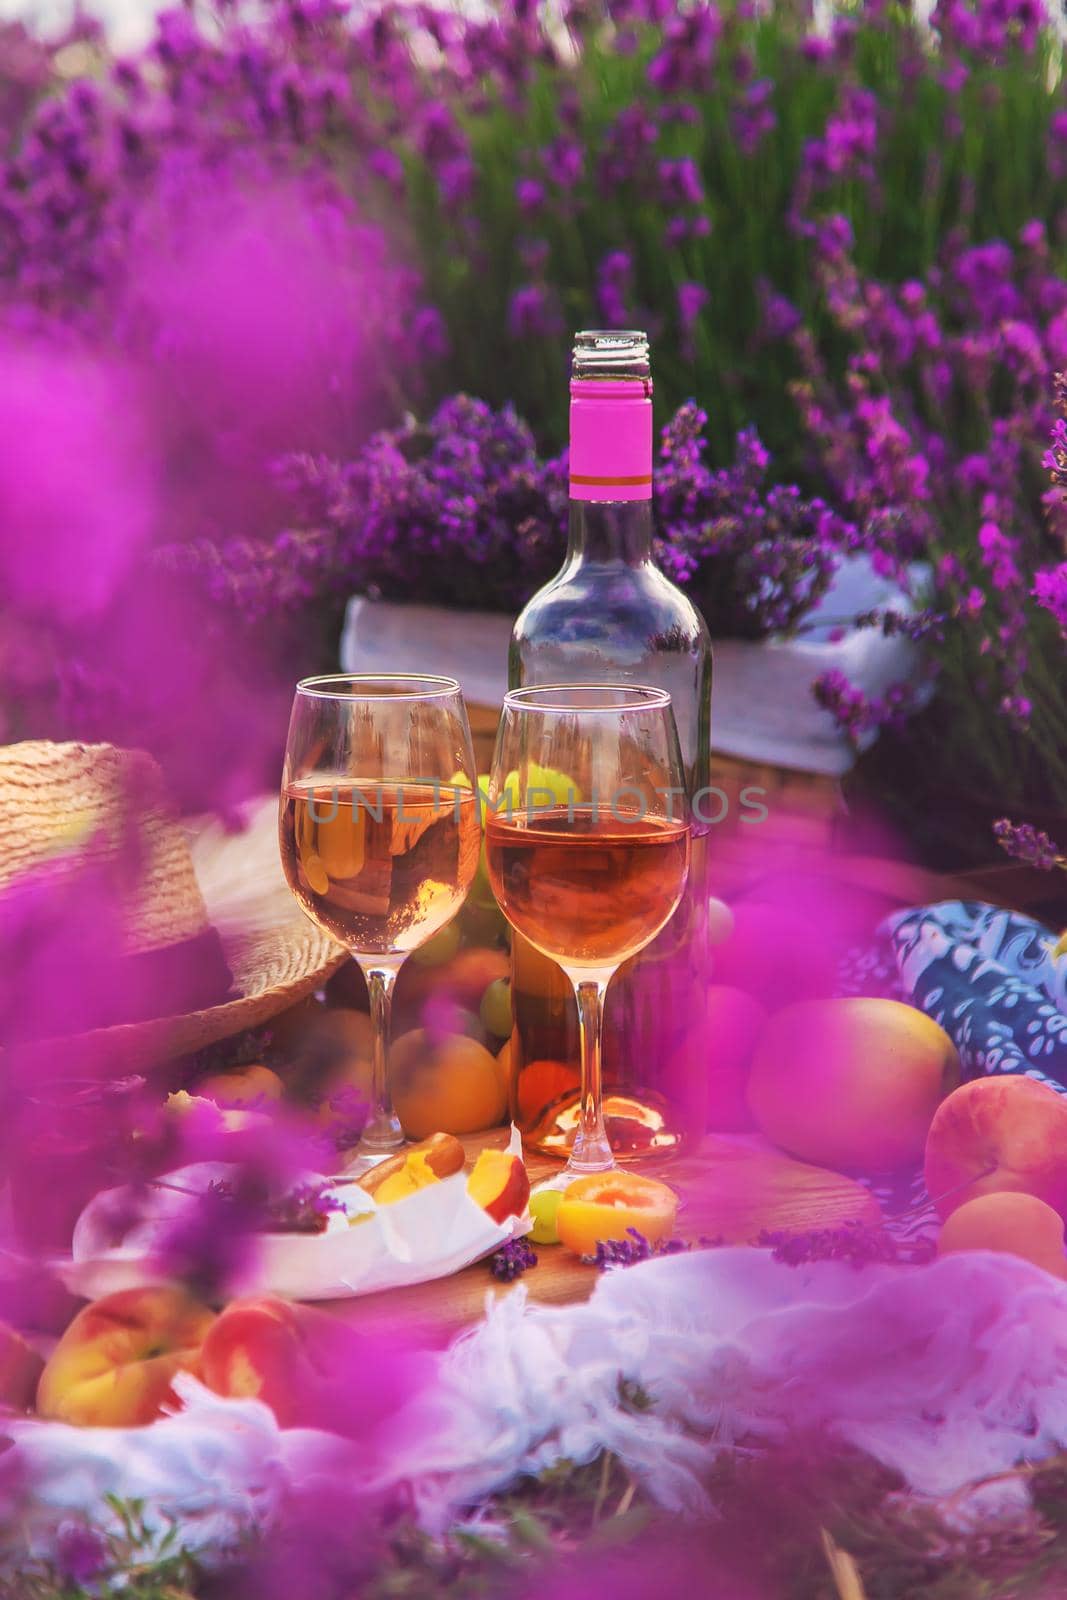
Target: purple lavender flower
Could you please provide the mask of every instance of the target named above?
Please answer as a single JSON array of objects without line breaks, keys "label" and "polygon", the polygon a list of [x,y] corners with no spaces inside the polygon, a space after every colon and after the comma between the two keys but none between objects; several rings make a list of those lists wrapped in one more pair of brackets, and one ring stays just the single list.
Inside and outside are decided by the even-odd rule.
[{"label": "purple lavender flower", "polygon": [[561,325],[561,319],[551,291],[543,284],[528,284],[516,290],[511,298],[508,309],[508,331],[515,339],[547,339],[557,335]]},{"label": "purple lavender flower", "polygon": [[819,1229],[801,1233],[789,1233],[765,1230],[759,1235],[758,1244],[770,1250],[774,1258],[792,1267],[820,1260],[833,1260],[846,1262],[857,1270],[873,1263],[923,1263],[932,1260],[936,1253],[935,1241],[927,1239],[898,1240],[883,1227],[872,1228],[862,1223],[848,1221],[838,1228]]},{"label": "purple lavender flower", "polygon": [[446,321],[436,306],[420,306],[415,313],[411,325],[411,340],[427,362],[440,361],[447,357],[452,349]]},{"label": "purple lavender flower", "polygon": [[605,326],[623,328],[631,325],[633,319],[629,309],[633,272],[633,259],[628,251],[616,250],[608,253],[601,261],[597,275],[597,295],[599,310]]},{"label": "purple lavender flower", "polygon": [[663,159],[658,164],[658,174],[660,197],[665,205],[681,207],[701,205],[704,200],[704,189],[699,170],[692,158],[688,157],[676,160]]},{"label": "purple lavender flower", "polygon": [[1032,593],[1042,607],[1052,614],[1065,636],[1067,636],[1067,562],[1062,562],[1057,567],[1037,572]]},{"label": "purple lavender flower", "polygon": [[600,189],[609,192],[625,183],[632,182],[643,174],[658,138],[659,131],[657,125],[643,105],[623,107],[605,134],[599,170]]},{"label": "purple lavender flower", "polygon": [[582,146],[575,139],[561,138],[556,140],[542,152],[542,167],[549,180],[558,188],[564,190],[573,189],[581,179],[584,169],[585,154]]},{"label": "purple lavender flower", "polygon": [[490,1257],[489,1264],[492,1276],[501,1281],[510,1282],[523,1274],[526,1270],[537,1265],[538,1258],[536,1253],[524,1237],[518,1237],[507,1241]]},{"label": "purple lavender flower", "polygon": [[60,1575],[68,1582],[82,1588],[91,1585],[104,1572],[109,1560],[107,1547],[103,1537],[88,1525],[65,1520],[59,1527],[56,1536],[56,1562]]},{"label": "purple lavender flower", "polygon": [[788,338],[802,322],[801,313],[791,301],[776,292],[765,277],[758,284],[763,329],[769,339],[776,340]]},{"label": "purple lavender flower", "polygon": [[543,184],[536,179],[523,177],[517,180],[515,188],[516,199],[520,212],[527,218],[535,215],[543,208],[546,196]]},{"label": "purple lavender flower", "polygon": [[714,65],[723,26],[722,18],[716,6],[707,0],[699,0],[687,12],[669,17],[662,30],[663,46],[648,63],[647,76],[649,84],[661,94],[674,94],[685,92],[703,94],[709,91],[714,80]]},{"label": "purple lavender flower", "polygon": [[908,683],[891,684],[881,696],[869,696],[853,685],[839,669],[830,669],[815,680],[812,689],[816,702],[833,716],[837,725],[854,746],[861,747],[869,735],[882,728],[902,729],[917,707],[918,699],[915,687]]},{"label": "purple lavender flower", "polygon": [[1043,870],[1051,870],[1064,864],[1064,853],[1048,834],[1029,824],[1014,824],[1007,818],[1002,818],[993,823],[993,834],[1003,850],[1014,859]]},{"label": "purple lavender flower", "polygon": [[748,84],[733,112],[734,135],[741,150],[748,157],[753,156],[777,125],[777,119],[772,103],[775,88],[773,80],[764,78]]},{"label": "purple lavender flower", "polygon": [[988,520],[982,523],[978,531],[978,544],[984,565],[988,568],[994,586],[997,590],[1004,591],[1018,588],[1023,580],[1016,560],[1019,550],[1018,541],[1004,534],[994,521]]},{"label": "purple lavender flower", "polygon": [[617,1267],[628,1267],[659,1256],[667,1256],[687,1252],[691,1247],[684,1241],[675,1237],[653,1244],[636,1229],[631,1227],[626,1229],[627,1237],[621,1240],[597,1241],[594,1256],[581,1258],[601,1271]]},{"label": "purple lavender flower", "polygon": [[710,298],[707,290],[700,284],[689,282],[680,285],[677,292],[677,299],[679,319],[684,332],[688,333],[694,325]]}]

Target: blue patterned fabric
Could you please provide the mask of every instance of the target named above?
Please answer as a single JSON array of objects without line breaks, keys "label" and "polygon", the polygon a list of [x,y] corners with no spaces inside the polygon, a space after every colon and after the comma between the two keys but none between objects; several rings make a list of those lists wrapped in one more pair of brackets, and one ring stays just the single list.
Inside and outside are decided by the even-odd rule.
[{"label": "blue patterned fabric", "polygon": [[958,1048],[966,1078],[993,1073],[1021,1073],[1067,1094],[1067,956],[1052,956],[1059,936],[1027,916],[976,902],[948,901],[892,914],[878,930],[891,944],[903,998],[929,1014],[949,1033]]}]

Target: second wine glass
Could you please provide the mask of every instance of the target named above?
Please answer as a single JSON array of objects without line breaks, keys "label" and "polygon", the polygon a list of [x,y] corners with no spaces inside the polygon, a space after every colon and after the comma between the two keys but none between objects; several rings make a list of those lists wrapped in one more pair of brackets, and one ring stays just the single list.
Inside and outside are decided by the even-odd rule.
[{"label": "second wine glass", "polygon": [[399,674],[374,676],[331,675],[303,680],[297,687],[290,723],[281,793],[280,848],[287,882],[307,916],[349,948],[367,980],[373,1028],[373,1105],[356,1155],[373,1159],[403,1143],[403,1132],[391,1104],[388,1081],[388,1049],[392,990],[402,962],[457,914],[476,872],[481,843],[475,767],[470,731],[459,684],[450,678]]},{"label": "second wine glass", "polygon": [[493,762],[486,833],[489,874],[494,893],[510,925],[562,968],[573,984],[578,1006],[581,1047],[581,1101],[565,1174],[575,1176],[609,1169],[615,1165],[605,1129],[602,1098],[601,1051],[604,997],[609,981],[620,964],[638,952],[662,930],[680,901],[689,868],[690,832],[683,767],[669,694],[652,687],[584,684],[520,689],[506,695]]}]

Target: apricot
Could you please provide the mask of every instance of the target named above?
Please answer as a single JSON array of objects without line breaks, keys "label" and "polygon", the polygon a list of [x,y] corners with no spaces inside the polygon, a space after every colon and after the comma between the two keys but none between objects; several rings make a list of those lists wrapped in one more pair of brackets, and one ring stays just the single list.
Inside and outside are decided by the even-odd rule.
[{"label": "apricot", "polygon": [[278,1075],[265,1065],[257,1063],[203,1078],[195,1086],[196,1096],[210,1099],[222,1107],[245,1107],[278,1102],[284,1096],[284,1085]]},{"label": "apricot", "polygon": [[1037,1196],[1067,1220],[1067,1098],[1045,1085],[1020,1075],[993,1075],[973,1080],[956,1089],[936,1111],[926,1142],[924,1181],[942,1219],[978,1195],[1009,1191]]},{"label": "apricot", "polygon": [[797,1003],[772,1015],[757,1039],[748,1079],[747,1102],[758,1127],[769,1139],[792,1154],[813,1163],[846,1172],[875,1173],[892,1171],[922,1158],[926,1136],[939,1104],[959,1081],[960,1062],[953,1042],[938,1024],[916,1008],[888,999],[857,998]]},{"label": "apricot", "polygon": [[673,1234],[679,1198],[668,1185],[635,1173],[614,1169],[576,1179],[564,1190],[556,1212],[556,1229],[561,1243],[580,1255],[594,1255],[597,1242],[626,1239],[629,1229],[635,1229],[651,1242],[663,1240]]},{"label": "apricot", "polygon": [[1059,1213],[1036,1196],[1020,1192],[1000,1191],[980,1195],[955,1208],[943,1223],[938,1240],[938,1253],[942,1255],[965,1250],[988,1250],[1016,1255],[1061,1278],[1067,1278],[1067,1258],[1064,1247],[1064,1223]]},{"label": "apricot", "polygon": [[177,1290],[166,1287],[148,1287],[115,1292],[85,1307],[74,1317],[45,1365],[37,1389],[37,1409],[40,1416],[77,1424],[127,1426],[148,1423],[176,1402],[171,1382],[178,1371],[199,1372],[201,1345],[216,1319],[213,1311]]},{"label": "apricot", "polygon": [[495,1058],[501,1090],[505,1100],[505,1119],[510,1115],[511,1098],[512,1056],[512,1039],[508,1038],[502,1045]]},{"label": "apricot", "polygon": [[422,1140],[437,1130],[459,1135],[485,1130],[502,1122],[508,1105],[494,1057],[481,1043],[465,1035],[436,1035],[425,1029],[413,1029],[396,1040],[391,1053],[390,1076],[394,1108],[408,1137]]},{"label": "apricot", "polygon": [[483,1208],[494,1221],[501,1223],[511,1216],[522,1216],[530,1196],[530,1184],[526,1169],[521,1157],[509,1151],[484,1149],[479,1154],[468,1179],[467,1190],[472,1199]]}]

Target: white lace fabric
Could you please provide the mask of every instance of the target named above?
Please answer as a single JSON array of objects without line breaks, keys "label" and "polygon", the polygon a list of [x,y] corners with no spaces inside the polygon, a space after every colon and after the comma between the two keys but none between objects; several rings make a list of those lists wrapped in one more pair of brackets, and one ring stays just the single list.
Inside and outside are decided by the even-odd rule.
[{"label": "white lace fabric", "polygon": [[[587,1462],[601,1449],[611,1449],[661,1505],[676,1512],[706,1508],[704,1481],[710,1457],[738,1441],[779,1437],[793,1429],[822,1428],[899,1472],[913,1492],[946,1497],[1024,1461],[1042,1460],[1067,1442],[1067,1284],[1014,1257],[984,1252],[959,1253],[927,1266],[783,1265],[763,1251],[739,1247],[666,1258],[606,1275],[587,1305],[560,1309],[535,1308],[519,1293],[490,1306],[484,1323],[454,1346],[445,1359],[436,1400],[437,1421],[412,1469],[417,1501],[428,1525],[443,1526],[459,1504],[475,1502],[519,1472],[537,1472],[563,1458]],[[639,1385],[652,1407],[636,1413],[620,1393],[620,1382]],[[1017,1503],[1023,1487],[1004,1485],[997,1500]]]},{"label": "white lace fabric", "polygon": [[[1018,1478],[968,1500],[968,1486],[1025,1462],[1039,1461],[1067,1444],[1067,1284],[1014,1257],[983,1252],[956,1253],[928,1266],[783,1265],[761,1250],[733,1247],[664,1258],[604,1275],[587,1305],[535,1307],[521,1285],[487,1306],[486,1318],[442,1355],[427,1385],[414,1394],[390,1434],[396,1443],[367,1492],[404,1482],[425,1527],[438,1529],[525,1473],[536,1473],[566,1458],[580,1464],[610,1449],[664,1509],[691,1515],[707,1510],[707,1469],[716,1452],[814,1428],[870,1453],[922,1496],[958,1496],[957,1514],[1000,1514],[1027,1503]],[[212,1396],[191,1378],[178,1378],[186,1410],[140,1429],[84,1429],[27,1420],[7,1426],[12,1443],[0,1463],[31,1495],[23,1536],[39,1554],[61,1521],[80,1514],[99,1526],[105,1494],[143,1498],[162,1532],[174,1522],[188,1547],[222,1556],[243,1531],[276,1518],[290,1489],[318,1470],[336,1470],[338,1442],[309,1432],[279,1430],[266,1406]]]}]

